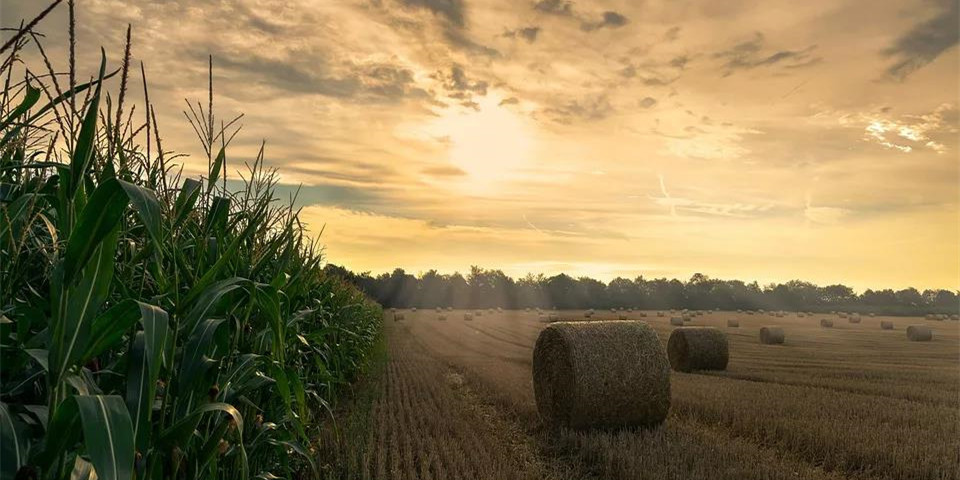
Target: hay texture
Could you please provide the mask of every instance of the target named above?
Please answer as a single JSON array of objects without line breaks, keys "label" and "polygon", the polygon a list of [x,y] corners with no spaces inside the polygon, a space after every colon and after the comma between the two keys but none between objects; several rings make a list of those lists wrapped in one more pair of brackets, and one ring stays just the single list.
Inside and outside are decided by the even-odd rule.
[{"label": "hay texture", "polygon": [[785,333],[781,327],[771,326],[766,326],[761,328],[759,337],[762,344],[783,344],[785,339]]},{"label": "hay texture", "polygon": [[667,346],[668,358],[673,369],[682,372],[689,372],[697,370],[726,370],[729,358],[729,352],[727,339],[725,334],[717,328],[709,327],[682,327],[673,330],[669,338]]},{"label": "hay texture", "polygon": [[831,328],[834,326],[834,322],[832,320],[828,319],[821,319],[820,322],[820,326],[826,328]]},{"label": "hay texture", "polygon": [[660,425],[664,420],[670,407],[670,384],[668,359],[655,331],[643,322],[599,321],[595,322],[557,322],[543,329],[537,340],[533,356],[533,381],[538,412],[545,423],[552,426],[566,426],[574,428],[606,428]]},{"label": "hay texture", "polygon": [[671,325],[676,326],[682,326],[684,323],[683,318],[679,317],[671,317],[670,322]]},{"label": "hay texture", "polygon": [[894,325],[892,321],[881,320],[880,324],[880,328],[884,330],[892,330],[894,329]]},{"label": "hay texture", "polygon": [[738,328],[739,326],[739,321],[737,320],[727,320],[727,326],[729,327]]},{"label": "hay texture", "polygon": [[933,332],[930,327],[923,325],[911,325],[907,327],[906,331],[908,339],[912,341],[931,341],[933,337]]}]

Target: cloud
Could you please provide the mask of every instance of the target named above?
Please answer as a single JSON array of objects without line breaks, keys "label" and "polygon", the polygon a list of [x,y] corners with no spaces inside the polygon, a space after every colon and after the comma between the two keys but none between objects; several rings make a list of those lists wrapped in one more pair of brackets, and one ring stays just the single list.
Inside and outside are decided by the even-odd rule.
[{"label": "cloud", "polygon": [[525,27],[509,30],[503,34],[504,37],[513,38],[520,38],[524,39],[528,42],[531,43],[535,42],[541,29],[536,26],[531,26],[529,27]]},{"label": "cloud", "polygon": [[433,167],[429,167],[421,170],[421,172],[429,176],[442,177],[447,177],[462,176],[467,175],[465,171],[459,168],[452,166],[437,166]]},{"label": "cloud", "polygon": [[940,137],[956,133],[955,120],[957,116],[957,105],[943,104],[933,111],[922,115],[911,115],[903,116],[899,119],[892,118],[884,113],[874,114],[862,114],[853,119],[846,117],[841,117],[841,124],[862,124],[864,129],[864,140],[881,145],[886,148],[908,153],[918,150],[928,149],[939,154],[946,153],[947,147],[940,141]]},{"label": "cloud", "polygon": [[568,101],[560,106],[545,109],[544,112],[551,118],[558,123],[567,124],[571,123],[575,120],[585,120],[590,121],[601,120],[607,117],[614,109],[606,95],[596,95],[581,99]]},{"label": "cloud", "polygon": [[657,100],[651,97],[645,97],[639,101],[638,104],[641,107],[645,109],[651,108],[657,104]]},{"label": "cloud", "polygon": [[812,56],[818,45],[812,45],[799,50],[781,50],[772,52],[767,49],[765,37],[762,33],[756,32],[752,39],[737,44],[730,48],[714,53],[713,57],[723,61],[722,68],[725,72],[723,76],[728,76],[737,71],[747,70],[759,67],[776,65],[789,69],[805,67],[819,62],[823,58]]},{"label": "cloud", "polygon": [[455,63],[450,67],[449,72],[439,71],[432,76],[441,81],[443,88],[448,92],[448,96],[454,99],[468,101],[475,95],[484,96],[487,94],[488,86],[488,82],[470,79],[460,64]]},{"label": "cloud", "polygon": [[573,16],[573,11],[571,2],[563,0],[541,0],[534,4],[534,9],[538,11],[554,15],[565,16]]},{"label": "cloud", "polygon": [[462,28],[465,24],[464,4],[462,0],[399,0],[401,4],[411,7],[425,9],[448,20],[448,21],[453,24]]},{"label": "cloud", "polygon": [[515,97],[510,97],[504,99],[500,101],[498,105],[500,106],[509,105],[514,105],[519,104],[519,100]]},{"label": "cloud", "polygon": [[607,11],[603,13],[600,21],[583,21],[581,24],[581,29],[585,31],[593,31],[604,27],[611,28],[618,28],[628,24],[628,19],[623,15],[614,11]]},{"label": "cloud", "polygon": [[896,39],[892,45],[882,51],[882,55],[893,58],[894,63],[885,70],[888,76],[897,80],[903,81],[912,73],[933,61],[944,52],[957,45],[960,34],[960,27],[957,22],[960,17],[960,0],[936,0],[940,11],[933,17],[914,26],[908,31]]}]

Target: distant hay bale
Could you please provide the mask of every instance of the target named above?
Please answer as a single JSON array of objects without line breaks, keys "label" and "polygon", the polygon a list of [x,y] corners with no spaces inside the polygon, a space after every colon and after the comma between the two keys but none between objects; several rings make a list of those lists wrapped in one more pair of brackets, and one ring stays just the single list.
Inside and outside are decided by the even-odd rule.
[{"label": "distant hay bale", "polygon": [[626,320],[628,319],[627,315],[621,314],[619,316],[618,314],[618,319],[622,321],[622,320]]},{"label": "distant hay bale", "polygon": [[826,328],[831,328],[834,326],[834,322],[832,320],[828,319],[821,319],[820,322],[820,326]]},{"label": "distant hay bale", "polygon": [[663,317],[665,316],[665,312],[661,311],[658,311],[657,313],[657,317]]},{"label": "distant hay bale", "polygon": [[954,320],[960,320],[960,315],[956,314],[952,314],[954,315],[951,315],[951,319]]},{"label": "distant hay bale", "polygon": [[548,314],[548,321],[552,322],[556,322],[560,320],[559,315],[554,314],[550,314],[549,316]]},{"label": "distant hay bale", "polygon": [[435,311],[438,313],[442,311],[441,306],[440,308],[439,306],[435,308]]},{"label": "distant hay bale", "polygon": [[617,311],[617,309],[615,308],[610,308],[610,312],[612,313],[616,313]]},{"label": "distant hay bale", "polygon": [[592,317],[592,312],[588,311],[586,312],[584,312],[583,316],[588,319]]},{"label": "distant hay bale", "polygon": [[947,318],[949,317],[945,314],[940,314],[938,320],[942,320],[941,321],[949,319]]},{"label": "distant hay bale", "polygon": [[683,322],[688,322],[692,320],[692,317],[689,315],[683,315],[681,318]]},{"label": "distant hay bale", "polygon": [[871,317],[875,317],[875,314],[871,312],[871,313],[868,314],[870,318]]},{"label": "distant hay bale", "polygon": [[798,318],[803,318],[805,317],[805,313],[801,312],[798,312],[797,315]]},{"label": "distant hay bale", "polygon": [[478,317],[478,318],[483,316],[483,311],[481,310],[476,310],[473,315],[473,317]]},{"label": "distant hay bale", "polygon": [[442,314],[441,313],[438,317],[438,320],[441,321],[445,321],[447,320],[447,316]]},{"label": "distant hay bale", "polygon": [[848,314],[844,312],[841,312],[838,314],[839,318],[847,318],[848,316]]},{"label": "distant hay bale", "polygon": [[447,309],[447,311],[453,311],[453,307],[452,306],[448,306]]},{"label": "distant hay bale", "polygon": [[671,325],[676,326],[681,326],[685,323],[682,317],[671,317],[670,322]]},{"label": "distant hay bale", "polygon": [[589,313],[592,315],[595,314],[595,310],[593,309],[589,309],[588,312]]},{"label": "distant hay bale", "polygon": [[722,331],[712,327],[682,327],[673,330],[668,340],[667,346],[668,358],[673,369],[682,372],[690,372],[696,370],[725,370],[729,359],[728,344],[726,336]]},{"label": "distant hay bale", "polygon": [[416,307],[412,307],[411,310],[411,312],[415,313],[417,312],[417,308]]},{"label": "distant hay bale", "polygon": [[861,318],[860,314],[852,314],[848,316],[848,321],[849,323],[858,324],[861,322]]},{"label": "distant hay bale", "polygon": [[641,312],[640,311],[639,316],[644,318],[647,317],[647,313],[645,312]]},{"label": "distant hay bale", "polygon": [[766,326],[761,328],[759,337],[762,344],[783,344],[785,339],[785,333],[781,327],[771,326]]},{"label": "distant hay bale", "polygon": [[906,332],[908,339],[912,341],[931,341],[933,337],[933,331],[929,326],[923,325],[911,325],[907,327]]},{"label": "distant hay bale", "polygon": [[496,310],[497,312],[501,312],[503,311],[502,307],[497,307]]},{"label": "distant hay bale", "polygon": [[894,329],[894,325],[892,321],[881,320],[880,325],[881,329],[886,330],[892,330]]},{"label": "distant hay bale", "polygon": [[739,322],[738,320],[734,320],[730,319],[732,320],[727,320],[727,326],[730,327],[738,328],[739,326]]},{"label": "distant hay bale", "polygon": [[670,405],[669,363],[663,347],[655,331],[643,322],[600,321],[596,322],[557,322],[543,329],[537,340],[533,357],[533,381],[538,412],[547,425],[580,428],[598,427],[603,428],[660,425],[667,416]]},{"label": "distant hay bale", "polygon": [[463,319],[466,321],[472,321],[474,317],[472,314],[468,313],[464,313],[463,315]]}]

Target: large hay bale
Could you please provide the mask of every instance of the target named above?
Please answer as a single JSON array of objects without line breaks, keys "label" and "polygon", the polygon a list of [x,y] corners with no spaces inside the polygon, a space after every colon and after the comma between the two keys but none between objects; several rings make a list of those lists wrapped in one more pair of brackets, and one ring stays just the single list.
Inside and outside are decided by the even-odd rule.
[{"label": "large hay bale", "polygon": [[951,317],[952,320],[960,320],[960,315],[956,314],[952,314]]},{"label": "large hay bale", "polygon": [[658,311],[657,313],[657,317],[663,317],[665,316],[665,312],[661,311]]},{"label": "large hay bale", "polygon": [[478,318],[483,316],[483,311],[481,310],[476,310],[473,315],[473,317],[477,317]]},{"label": "large hay bale", "polygon": [[872,312],[868,314],[870,318],[871,317],[875,317],[875,313]]},{"label": "large hay bale", "polygon": [[411,310],[412,313],[416,313],[417,312],[417,308],[416,307],[412,307]]},{"label": "large hay bale", "polygon": [[881,329],[886,330],[892,330],[894,329],[894,325],[892,321],[885,320],[881,320],[880,325]]},{"label": "large hay bale", "polygon": [[645,312],[641,312],[640,311],[639,316],[643,318],[647,317],[647,313]]},{"label": "large hay bale", "polygon": [[474,317],[472,314],[468,313],[464,313],[463,318],[466,321],[472,321]]},{"label": "large hay bale", "polygon": [[447,320],[447,316],[442,314],[438,316],[438,320],[441,321],[445,321]]},{"label": "large hay bale", "polygon": [[829,319],[821,319],[820,322],[820,326],[826,328],[831,328],[835,325],[834,324],[833,320]]},{"label": "large hay bale", "polygon": [[681,326],[685,323],[684,322],[683,318],[679,317],[671,317],[670,322],[671,325],[676,326]]},{"label": "large hay bale", "polygon": [[447,309],[447,311],[453,311],[453,307],[452,306],[448,306]]},{"label": "large hay bale", "polygon": [[850,314],[848,317],[848,321],[849,323],[858,324],[861,322],[861,318],[860,314]]},{"label": "large hay bale", "polygon": [[682,327],[673,330],[668,340],[667,349],[670,364],[675,371],[690,372],[696,370],[725,370],[729,359],[728,344],[725,333],[713,327]]},{"label": "large hay bale", "polygon": [[785,334],[782,327],[772,326],[766,326],[761,328],[759,337],[762,344],[783,344],[785,339]]},{"label": "large hay bale", "polygon": [[592,317],[593,313],[589,311],[585,311],[587,312],[584,312],[583,317],[588,319]]},{"label": "large hay bale", "polygon": [[929,326],[923,325],[911,325],[907,327],[906,331],[908,339],[912,341],[931,341],[933,337],[933,331]]},{"label": "large hay bale", "polygon": [[532,370],[537,408],[545,423],[552,426],[567,426],[571,428],[649,426],[661,425],[669,411],[670,401],[669,363],[665,352],[655,331],[643,322],[598,321],[594,322],[560,322],[552,324],[541,331],[534,350]]},{"label": "large hay bale", "polygon": [[625,320],[629,319],[628,318],[626,315],[620,314],[619,316],[618,314],[618,319],[622,321]]},{"label": "large hay bale", "polygon": [[738,328],[739,326],[739,322],[738,320],[734,320],[730,319],[732,320],[727,320],[727,326],[729,327]]}]

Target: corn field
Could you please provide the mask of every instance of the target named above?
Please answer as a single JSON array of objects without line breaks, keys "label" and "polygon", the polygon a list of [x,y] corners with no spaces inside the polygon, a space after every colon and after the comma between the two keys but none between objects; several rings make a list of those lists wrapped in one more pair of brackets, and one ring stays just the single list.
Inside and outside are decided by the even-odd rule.
[{"label": "corn field", "polygon": [[[86,84],[75,81],[73,39],[70,46],[69,75],[56,69],[42,50],[42,39],[28,31],[33,23],[11,34],[0,53],[0,73],[4,86],[0,101],[0,415],[0,479],[316,478],[322,474],[316,440],[321,423],[331,423],[332,403],[362,369],[380,333],[382,311],[345,282],[323,275],[321,248],[306,235],[295,208],[275,200],[276,173],[264,167],[264,150],[245,169],[242,182],[224,182],[234,122],[216,123],[211,102],[189,106],[188,115],[208,158],[206,178],[182,178],[171,152],[163,150],[152,104],[132,106],[124,99],[136,73],[130,63],[130,36],[119,68],[110,67],[105,53],[99,70]],[[27,51],[38,52],[45,69],[34,72],[24,60]]]}]

